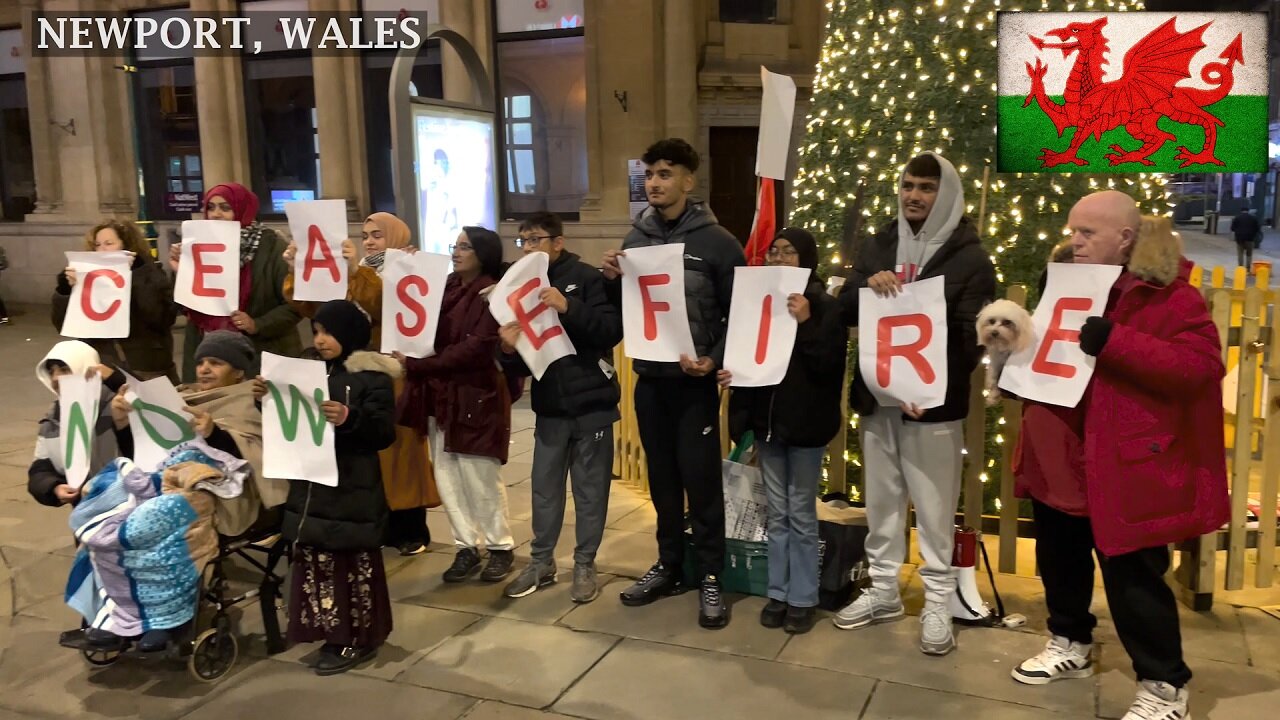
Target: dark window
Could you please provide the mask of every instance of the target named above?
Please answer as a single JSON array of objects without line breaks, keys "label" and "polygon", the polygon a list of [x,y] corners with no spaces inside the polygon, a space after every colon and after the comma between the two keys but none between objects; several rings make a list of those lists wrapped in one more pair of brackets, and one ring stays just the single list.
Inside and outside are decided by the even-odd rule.
[{"label": "dark window", "polygon": [[187,219],[200,209],[203,190],[202,167],[193,61],[184,60],[173,63],[141,66],[134,77],[135,113],[138,121],[139,151],[142,165],[148,218],[168,220]]},{"label": "dark window", "polygon": [[24,74],[0,76],[0,202],[2,206],[4,220],[22,221],[25,215],[33,211],[36,197],[32,148]]},{"label": "dark window", "polygon": [[745,23],[768,24],[775,22],[777,15],[777,0],[719,0],[719,18],[721,22],[730,23]]},{"label": "dark window", "polygon": [[[391,68],[396,55],[396,51],[371,51],[364,54],[363,62],[365,106],[365,129],[371,205],[373,211],[395,212],[396,202],[393,180],[393,163],[389,104],[388,100]],[[433,40],[419,52],[412,75],[411,94],[421,97],[443,98],[442,70],[439,41]]]},{"label": "dark window", "polygon": [[309,54],[296,56],[277,53],[270,57],[245,57],[244,62],[244,83],[254,191],[260,197],[260,215],[282,215],[284,202],[320,198],[319,154],[312,63]]}]

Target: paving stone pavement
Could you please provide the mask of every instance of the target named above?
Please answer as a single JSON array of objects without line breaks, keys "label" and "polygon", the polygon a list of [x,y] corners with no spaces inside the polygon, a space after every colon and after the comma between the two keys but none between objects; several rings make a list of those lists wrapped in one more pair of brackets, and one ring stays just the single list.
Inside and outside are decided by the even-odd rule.
[{"label": "paving stone pavement", "polygon": [[[697,595],[688,593],[641,608],[623,608],[616,593],[654,560],[653,511],[641,495],[619,483],[611,491],[609,529],[599,559],[603,595],[591,604],[576,606],[569,600],[567,572],[550,588],[518,601],[501,598],[501,585],[473,582],[447,586],[439,578],[453,557],[445,514],[429,512],[434,541],[429,553],[413,558],[386,555],[396,628],[376,660],[341,677],[318,678],[305,666],[316,648],[303,646],[268,657],[256,604],[232,610],[241,654],[231,674],[212,686],[194,681],[180,665],[126,662],[96,670],[56,644],[57,633],[78,621],[60,600],[72,553],[65,511],[38,506],[26,495],[24,483],[35,423],[51,399],[31,375],[37,360],[56,339],[43,308],[27,308],[0,331],[0,386],[5,387],[5,411],[0,416],[0,720],[73,717],[162,719],[259,718],[278,720],[367,717],[490,720],[532,720],[539,718],[793,717],[798,720],[981,717],[988,720],[1120,717],[1132,696],[1134,679],[1098,592],[1100,676],[1036,689],[1017,685],[1008,676],[1011,666],[1043,646],[1043,591],[1034,576],[999,576],[1008,610],[1029,616],[1023,630],[960,629],[956,654],[928,659],[916,650],[916,618],[855,632],[841,632],[824,619],[809,635],[794,637],[758,625],[761,598],[731,596],[733,621],[727,629],[707,632],[696,625]],[[1194,672],[1193,710],[1197,718],[1267,717],[1280,702],[1280,620],[1262,611],[1220,603],[1210,614],[1183,612],[1184,646]],[[522,566],[528,559],[532,415],[524,405],[516,410],[510,462],[504,469]],[[563,571],[572,567],[572,505],[555,559]],[[918,613],[922,588],[912,565],[903,570],[908,609]]]}]

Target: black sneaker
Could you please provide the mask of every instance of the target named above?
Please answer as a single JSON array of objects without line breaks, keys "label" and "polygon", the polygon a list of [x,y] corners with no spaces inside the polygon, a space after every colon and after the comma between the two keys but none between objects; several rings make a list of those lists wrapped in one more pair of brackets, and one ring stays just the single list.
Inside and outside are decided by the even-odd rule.
[{"label": "black sneaker", "polygon": [[805,607],[787,606],[785,618],[784,631],[790,634],[803,634],[808,632],[813,628],[815,620],[815,609],[812,607]]},{"label": "black sneaker", "polygon": [[653,565],[636,583],[620,593],[621,602],[628,606],[640,606],[648,604],[661,597],[675,595],[685,592],[688,588],[684,583],[681,575],[677,572],[666,568],[662,563],[658,562]]},{"label": "black sneaker", "polygon": [[419,541],[408,541],[397,546],[400,556],[412,556],[427,552],[427,545]]},{"label": "black sneaker", "polygon": [[784,619],[787,616],[788,604],[779,600],[769,599],[767,604],[763,609],[761,613],[760,620],[761,625],[767,628],[778,628],[783,627]]},{"label": "black sneaker", "polygon": [[700,593],[700,602],[699,625],[704,628],[711,629],[718,629],[727,626],[729,619],[729,610],[724,601],[720,582],[717,576],[709,574],[702,579]]},{"label": "black sneaker", "polygon": [[514,560],[514,550],[490,550],[488,554],[488,560],[481,574],[480,579],[486,582],[498,582],[503,580],[511,573]]},{"label": "black sneaker", "polygon": [[478,552],[473,548],[459,548],[452,566],[443,573],[443,582],[454,583],[462,582],[473,573],[478,571],[481,563]]}]

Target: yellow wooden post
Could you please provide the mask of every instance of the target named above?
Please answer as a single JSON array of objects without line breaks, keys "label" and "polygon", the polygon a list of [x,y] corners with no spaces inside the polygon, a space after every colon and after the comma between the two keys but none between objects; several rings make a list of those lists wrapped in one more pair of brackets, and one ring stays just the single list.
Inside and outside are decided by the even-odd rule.
[{"label": "yellow wooden post", "polygon": [[[1280,417],[1280,303],[1273,298],[1271,306],[1271,316],[1269,346],[1269,359],[1266,366],[1266,375],[1269,380],[1264,407],[1263,476],[1259,496],[1260,511],[1255,584],[1259,588],[1272,586],[1274,579],[1277,525],[1272,519],[1274,510],[1280,500]],[[1262,285],[1262,272],[1257,281]]]},{"label": "yellow wooden post", "polygon": [[1258,351],[1259,323],[1261,308],[1261,290],[1253,288],[1245,294],[1240,335],[1237,396],[1231,484],[1231,514],[1226,579],[1226,590],[1242,590],[1244,583],[1245,551],[1247,544],[1246,515],[1252,457],[1252,437],[1253,413],[1257,365],[1254,356]]},{"label": "yellow wooden post", "polygon": [[[1020,401],[1005,399],[1003,405],[1005,424],[1002,429],[1005,440],[1000,450],[1001,475],[999,523],[999,534],[1000,538],[998,568],[1001,573],[1015,573],[1017,569],[1017,550],[1019,503],[1014,493],[1015,483],[1012,468],[1013,454],[1020,438],[1022,405]],[[1027,292],[1024,286],[1016,285],[1008,289],[1007,297],[1010,301],[1026,306]]]}]

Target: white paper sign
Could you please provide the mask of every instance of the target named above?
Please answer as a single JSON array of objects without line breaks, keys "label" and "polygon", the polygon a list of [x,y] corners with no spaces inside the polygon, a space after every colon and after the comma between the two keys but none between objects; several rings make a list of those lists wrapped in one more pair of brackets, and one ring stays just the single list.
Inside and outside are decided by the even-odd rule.
[{"label": "white paper sign", "polygon": [[551,364],[563,357],[576,354],[576,350],[561,323],[557,312],[539,300],[540,291],[551,286],[548,277],[549,255],[537,251],[525,256],[510,267],[489,295],[489,311],[501,326],[517,321],[523,328],[515,348],[536,379],[540,379]]},{"label": "white paper sign", "polygon": [[1117,265],[1054,263],[1049,265],[1046,289],[1032,317],[1035,338],[1028,348],[1011,356],[1004,367],[998,386],[1022,398],[1065,407],[1075,407],[1081,399],[1095,368],[1096,360],[1079,349],[1079,332],[1088,316],[1103,316],[1111,288],[1123,269]]},{"label": "white paper sign", "polygon": [[68,264],[76,273],[76,282],[72,289],[61,333],[65,337],[84,339],[97,338],[112,339],[129,337],[132,281],[131,256],[124,252],[81,252],[66,252]]},{"label": "white paper sign", "polygon": [[238,222],[215,220],[189,220],[182,223],[182,242],[180,259],[174,287],[175,302],[197,312],[216,317],[228,317],[239,308],[240,278],[239,254],[240,250],[240,226]]},{"label": "white paper sign", "polygon": [[625,352],[629,358],[659,362],[678,362],[682,354],[696,360],[696,352],[688,322],[684,288],[684,245],[679,243],[628,249],[625,256],[618,257],[622,273],[622,302]]},{"label": "white paper sign", "polygon": [[758,137],[756,164],[756,175],[763,178],[786,179],[788,151],[791,137],[796,95],[796,83],[791,77],[770,72],[761,65],[762,94],[761,115]]},{"label": "white paper sign", "polygon": [[159,468],[172,449],[182,443],[194,440],[196,435],[190,424],[192,417],[186,410],[186,404],[176,389],[166,377],[158,377],[144,382],[126,374],[127,382],[126,398],[133,406],[128,415],[134,446],[133,462],[145,471],[153,471]]},{"label": "white paper sign", "polygon": [[945,401],[948,379],[947,355],[948,333],[944,278],[936,277],[904,284],[896,297],[881,298],[868,288],[859,288],[858,360],[860,372],[869,389],[882,406],[897,407],[903,403],[915,405],[922,410],[941,406]]},{"label": "white paper sign", "polygon": [[452,266],[451,256],[421,252],[411,254],[388,249],[381,276],[382,282],[381,353],[400,352],[409,357],[424,358],[435,355],[435,341],[445,285]]},{"label": "white paper sign", "polygon": [[90,471],[98,469],[90,467],[96,424],[99,417],[102,387],[102,378],[95,373],[87,380],[81,375],[65,375],[59,378],[59,410],[60,436],[59,443],[67,484],[72,488],[80,488],[88,478]]},{"label": "white paper sign", "polygon": [[807,268],[785,267],[735,267],[735,272],[725,351],[725,367],[732,375],[732,385],[736,387],[755,387],[776,385],[782,381],[789,365],[798,327],[796,320],[788,311],[789,294],[804,292],[812,272]]},{"label": "white paper sign", "polygon": [[262,402],[263,436],[263,473],[270,478],[308,481],[332,487],[338,485],[334,428],[325,418],[320,406],[328,397],[328,383],[325,363],[317,360],[288,358],[268,353],[262,353],[262,376],[267,383],[268,391]]},{"label": "white paper sign", "polygon": [[348,234],[346,218],[346,201],[341,199],[284,202],[291,234],[297,247],[294,263],[294,299],[300,301],[322,302],[346,298],[348,286],[348,263],[342,256],[342,245]]}]

